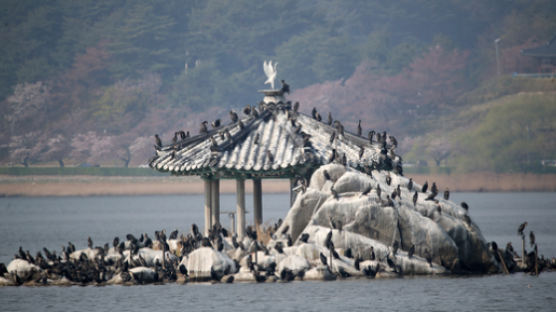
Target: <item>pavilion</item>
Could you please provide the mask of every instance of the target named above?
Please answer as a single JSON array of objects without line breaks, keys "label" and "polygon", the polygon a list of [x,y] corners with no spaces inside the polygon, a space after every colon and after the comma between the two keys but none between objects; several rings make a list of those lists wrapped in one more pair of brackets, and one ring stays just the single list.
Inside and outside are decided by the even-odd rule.
[{"label": "pavilion", "polygon": [[397,170],[401,175],[401,159],[393,153],[395,146],[387,145],[385,136],[378,142],[373,142],[367,137],[345,131],[343,125],[338,121],[323,122],[315,109],[312,117],[298,112],[298,103],[293,105],[286,101],[282,90],[263,90],[264,97],[257,107],[247,107],[240,118],[234,111],[230,112],[231,122],[204,128],[200,134],[180,140],[175,143],[156,148],[156,155],[149,164],[153,169],[178,175],[197,175],[203,179],[205,202],[204,207],[205,215],[204,230],[206,235],[211,227],[220,221],[219,180],[224,179],[236,179],[236,192],[237,200],[236,225],[237,233],[240,238],[245,235],[245,180],[249,179],[253,180],[253,195],[254,223],[257,230],[262,223],[262,188],[261,179],[270,178],[290,179],[290,205],[295,199],[295,194],[292,190],[298,181],[306,181],[319,166],[332,162],[339,162],[351,167],[367,172],[373,169]]}]

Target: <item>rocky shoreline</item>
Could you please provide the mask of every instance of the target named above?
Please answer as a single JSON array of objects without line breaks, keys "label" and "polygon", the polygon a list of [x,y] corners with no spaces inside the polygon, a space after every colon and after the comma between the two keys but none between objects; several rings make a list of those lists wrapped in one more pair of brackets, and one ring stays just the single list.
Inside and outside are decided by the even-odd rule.
[{"label": "rocky shoreline", "polygon": [[[539,257],[534,247],[522,261],[509,243],[503,250],[494,242],[486,242],[479,229],[467,214],[468,204],[457,205],[449,200],[449,192],[438,198],[439,189],[434,182],[430,189],[407,178],[387,171],[371,170],[367,174],[336,164],[324,165],[314,173],[310,181],[301,182],[297,188],[299,193],[285,220],[258,232],[249,227],[246,236],[241,239],[216,224],[205,238],[195,224],[188,233],[157,231],[152,239],[145,233],[137,238],[130,233],[123,241],[116,237],[111,244],[96,247],[89,238],[88,248],[77,251],[71,242],[58,254],[45,248],[34,256],[20,248],[9,265],[0,264],[0,286],[24,285],[127,285],[157,283],[220,282],[285,282],[293,280],[332,280],[346,278],[383,278],[422,275],[442,275],[491,274],[522,272],[538,273],[556,268],[556,260]],[[531,246],[536,246],[532,235]]]}]

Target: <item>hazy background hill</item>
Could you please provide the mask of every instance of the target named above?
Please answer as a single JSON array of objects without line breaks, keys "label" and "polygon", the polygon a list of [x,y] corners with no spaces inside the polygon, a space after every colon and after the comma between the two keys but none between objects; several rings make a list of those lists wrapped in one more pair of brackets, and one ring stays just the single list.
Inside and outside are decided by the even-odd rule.
[{"label": "hazy background hill", "polygon": [[[512,72],[537,72],[537,65],[530,58],[520,55],[521,49],[540,45],[556,35],[556,2],[548,0],[485,1],[479,0],[335,1],[230,1],[218,0],[196,1],[5,1],[0,2],[0,109],[2,113],[0,140],[0,162],[5,165],[74,164],[87,163],[113,166],[142,165],[153,153],[153,135],[158,132],[166,142],[180,129],[197,133],[200,122],[220,117],[227,123],[228,110],[258,103],[262,97],[256,91],[265,87],[262,63],[266,58],[278,61],[278,79],[285,79],[292,88],[291,100],[299,100],[303,111],[308,112],[315,106],[324,117],[329,112],[353,129],[360,118],[365,128],[388,131],[400,140],[400,150],[408,163],[419,163],[465,171],[543,171],[541,160],[556,159],[556,84],[553,79],[512,79]],[[499,38],[502,77],[496,77],[495,38]]]}]

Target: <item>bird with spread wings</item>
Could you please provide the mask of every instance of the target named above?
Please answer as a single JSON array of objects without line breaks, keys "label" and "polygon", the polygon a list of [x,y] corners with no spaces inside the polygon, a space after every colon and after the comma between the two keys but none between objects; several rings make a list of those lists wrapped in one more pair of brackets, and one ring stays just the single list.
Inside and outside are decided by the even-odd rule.
[{"label": "bird with spread wings", "polygon": [[273,64],[272,61],[264,61],[263,64],[263,69],[267,79],[264,84],[270,84],[272,89],[274,90],[274,81],[276,77],[277,73],[276,67],[278,63]]}]

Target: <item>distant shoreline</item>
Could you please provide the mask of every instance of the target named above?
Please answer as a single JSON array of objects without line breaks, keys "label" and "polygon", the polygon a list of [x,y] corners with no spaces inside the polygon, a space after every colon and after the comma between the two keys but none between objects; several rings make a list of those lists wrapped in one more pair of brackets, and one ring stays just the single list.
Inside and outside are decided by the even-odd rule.
[{"label": "distant shoreline", "polygon": [[[197,177],[128,177],[76,176],[16,176],[0,175],[0,196],[27,196],[31,197],[46,196],[82,196],[105,195],[156,195],[203,194],[204,188],[202,180]],[[470,174],[408,174],[418,183],[430,182],[436,182],[441,191],[448,187],[451,191],[464,192],[556,192],[556,174],[511,174],[474,173]],[[289,179],[270,179],[263,181],[263,191],[267,193],[289,193]],[[236,187],[234,180],[221,180],[220,192],[234,194]],[[251,181],[247,181],[246,190],[249,194],[252,189]]]}]

